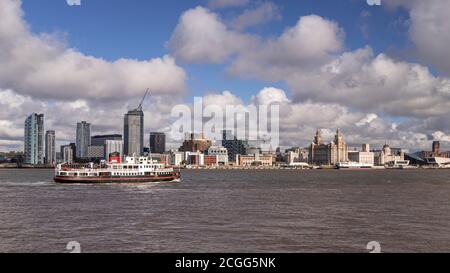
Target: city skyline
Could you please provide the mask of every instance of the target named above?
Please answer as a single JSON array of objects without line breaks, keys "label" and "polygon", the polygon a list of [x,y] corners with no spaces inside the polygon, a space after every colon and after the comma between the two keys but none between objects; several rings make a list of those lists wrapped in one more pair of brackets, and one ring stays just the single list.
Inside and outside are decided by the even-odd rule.
[{"label": "city skyline", "polygon": [[[151,98],[145,105],[145,137],[151,132],[167,132],[172,122],[170,111],[174,105],[181,103],[191,106],[193,96],[203,96],[205,104],[238,105],[281,104],[280,125],[281,147],[308,146],[317,128],[323,128],[324,138],[332,139],[334,128],[339,127],[345,132],[347,145],[358,147],[362,143],[369,143],[374,147],[380,147],[387,141],[394,146],[416,151],[428,149],[434,140],[439,140],[443,149],[448,150],[450,146],[450,100],[448,95],[450,68],[446,45],[449,41],[449,24],[446,19],[447,7],[438,0],[428,1],[426,6],[419,1],[383,1],[382,6],[369,6],[363,1],[345,1],[337,7],[329,1],[271,1],[264,2],[238,1],[241,5],[218,5],[216,1],[186,1],[172,9],[173,3],[131,3],[115,0],[108,9],[99,9],[96,2],[74,7],[68,6],[62,1],[43,1],[38,3],[7,0],[0,0],[0,17],[9,19],[0,21],[0,47],[5,54],[0,61],[0,84],[0,151],[23,150],[23,119],[33,112],[46,114],[46,128],[56,131],[56,147],[75,141],[73,125],[81,120],[88,120],[97,134],[121,133],[123,115],[138,103],[145,88],[150,88]],[[135,12],[159,11],[153,16],[143,16],[140,22],[121,14],[121,10]],[[102,20],[117,15],[122,19],[112,22],[112,28],[93,24],[93,20]],[[122,23],[124,29],[135,29],[128,40],[119,27]],[[113,43],[102,34],[108,29],[114,33]],[[430,10],[437,11],[431,21],[423,21]],[[180,143],[167,139],[167,148],[176,148]],[[428,36],[432,29],[441,29],[441,35]],[[51,14],[43,11],[50,6],[56,11]],[[23,40],[32,50],[20,45]]]},{"label": "city skyline", "polygon": [[[91,123],[85,121],[77,122],[75,127],[76,131],[76,137],[72,140],[61,141],[61,145],[55,145],[56,135],[55,130],[49,130],[45,129],[44,114],[31,113],[25,120],[25,134],[22,138],[22,145],[27,147],[27,132],[31,131],[27,127],[34,127],[36,142],[37,143],[34,148],[37,152],[36,157],[36,161],[42,160],[42,162],[46,162],[48,134],[50,134],[53,147],[51,148],[56,154],[56,150],[61,149],[66,146],[75,145],[75,147],[79,147],[85,146],[85,152],[81,152],[77,148],[75,156],[79,158],[87,158],[89,147],[101,146],[105,145],[106,140],[118,140],[123,138],[122,135],[117,133],[99,134],[95,134],[91,137]],[[304,144],[295,143],[290,146],[283,146],[275,147],[269,151],[273,152],[277,149],[287,150],[298,147],[307,149],[310,145],[319,143],[325,145],[329,145],[336,143],[338,135],[343,136],[340,128],[337,128],[337,132],[330,128],[317,128],[314,137],[311,141]],[[223,147],[234,150],[236,145],[241,145],[242,149],[246,148],[260,148],[256,142],[252,142],[245,138],[235,138],[230,130],[224,127],[222,131],[222,139],[213,140],[206,138],[213,146]],[[175,142],[167,149],[165,140],[167,136],[165,132],[151,132],[147,133],[150,137],[146,143],[143,137],[142,148],[142,153],[145,147],[151,152],[152,142],[152,137],[157,136],[162,140],[162,146],[164,151],[177,150],[188,140],[194,139],[198,137],[203,138],[202,133],[194,133],[190,130],[182,141]],[[357,143],[345,144],[349,152],[356,149],[362,145],[368,145],[371,147],[382,148],[393,143],[388,140],[384,140],[380,145],[374,144],[370,141],[363,143]],[[442,145],[441,141],[437,140],[429,141],[433,149],[447,149],[447,145]],[[428,149],[416,149],[410,150],[401,145],[397,145],[398,148],[411,153],[427,150]],[[143,131],[145,136],[146,129],[136,125],[137,138],[141,138],[139,132]],[[129,114],[135,114],[136,110],[130,110],[125,114],[124,122]],[[20,149],[16,150],[0,151],[1,152],[26,152]],[[40,133],[42,136],[42,144],[38,145]],[[159,154],[164,153],[159,150],[152,153]],[[137,115],[138,119],[138,123],[140,123],[141,116]],[[323,132],[327,132],[325,137],[322,138]],[[97,138],[99,140],[94,143],[92,141]],[[125,143],[122,139],[123,146],[125,147]],[[98,144],[97,142],[101,142],[104,144]],[[438,144],[438,148],[434,147]],[[124,129],[126,128],[124,123]]]}]

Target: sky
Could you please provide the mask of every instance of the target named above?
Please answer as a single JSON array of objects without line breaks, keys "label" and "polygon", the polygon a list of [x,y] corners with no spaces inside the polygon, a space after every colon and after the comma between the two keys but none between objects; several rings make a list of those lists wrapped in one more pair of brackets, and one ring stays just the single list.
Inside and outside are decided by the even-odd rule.
[{"label": "sky", "polygon": [[[310,143],[317,128],[322,128],[325,139],[331,140],[336,129],[341,128],[348,144],[355,147],[367,142],[376,148],[386,143],[411,150],[430,149],[432,140],[440,140],[444,148],[450,149],[450,57],[447,50],[450,39],[450,2],[446,0],[382,0],[380,6],[369,6],[366,0],[278,0],[239,0],[169,1],[81,0],[79,5],[68,5],[67,0],[0,0],[0,123],[0,151],[23,150],[23,124],[26,116],[34,112],[44,113],[46,130],[56,130],[58,145],[74,142],[76,122],[83,120],[92,123],[92,134],[119,133],[123,131],[123,114],[138,104],[146,88],[150,88],[151,96],[144,105],[146,135],[151,131],[168,131],[172,123],[171,108],[180,103],[191,104],[194,96],[202,96],[206,104],[239,105],[280,104],[280,141],[282,147],[305,146]],[[172,141],[174,147],[180,143]]]}]

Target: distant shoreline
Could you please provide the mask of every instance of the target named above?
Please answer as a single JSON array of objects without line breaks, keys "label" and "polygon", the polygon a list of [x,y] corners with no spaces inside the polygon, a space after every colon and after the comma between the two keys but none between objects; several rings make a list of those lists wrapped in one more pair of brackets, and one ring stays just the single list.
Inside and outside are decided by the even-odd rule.
[{"label": "distant shoreline", "polygon": [[0,166],[0,170],[7,169],[11,169],[24,170],[41,169],[47,169],[52,170],[55,168],[53,167],[49,167],[45,166],[41,167],[40,166],[38,167],[34,167],[24,166],[20,167],[14,166]]},{"label": "distant shoreline", "polygon": [[[269,168],[259,168],[237,167],[219,167],[217,168],[180,168],[181,170],[186,171],[232,171],[236,170],[257,171],[267,171],[271,170],[282,171],[342,171],[362,171],[360,172],[367,171],[394,170],[400,170],[404,171],[413,170],[425,170],[423,171],[432,170],[450,170],[450,168],[408,168],[404,169],[390,168],[376,168],[346,169],[324,168],[319,168],[309,169],[305,168],[303,169],[275,167]],[[28,166],[17,167],[9,166],[0,166],[0,170],[53,170],[55,167],[42,166],[38,166],[34,167]],[[177,169],[179,167],[172,167]]]}]

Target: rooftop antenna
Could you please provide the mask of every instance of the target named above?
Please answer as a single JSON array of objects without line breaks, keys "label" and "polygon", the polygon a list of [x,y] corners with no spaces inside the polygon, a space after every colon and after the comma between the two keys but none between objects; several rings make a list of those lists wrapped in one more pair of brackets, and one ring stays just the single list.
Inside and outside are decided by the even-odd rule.
[{"label": "rooftop antenna", "polygon": [[149,88],[147,88],[147,89],[144,96],[137,109],[138,111],[142,111],[142,106],[144,102],[144,101],[147,96],[149,92]]}]

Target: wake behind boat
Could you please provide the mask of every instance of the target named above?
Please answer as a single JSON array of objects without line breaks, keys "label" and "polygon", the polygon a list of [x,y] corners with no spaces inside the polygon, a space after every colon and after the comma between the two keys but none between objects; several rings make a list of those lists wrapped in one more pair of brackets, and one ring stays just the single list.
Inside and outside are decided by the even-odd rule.
[{"label": "wake behind boat", "polygon": [[180,181],[181,176],[180,172],[159,163],[155,163],[147,157],[126,157],[125,162],[121,164],[120,155],[111,155],[108,162],[103,162],[99,165],[94,165],[93,163],[85,164],[60,164],[56,166],[54,181],[60,183],[84,183],[88,184],[93,183],[140,183],[163,182]]}]

